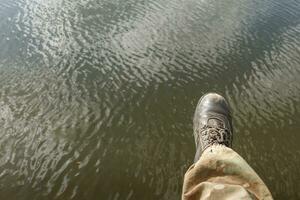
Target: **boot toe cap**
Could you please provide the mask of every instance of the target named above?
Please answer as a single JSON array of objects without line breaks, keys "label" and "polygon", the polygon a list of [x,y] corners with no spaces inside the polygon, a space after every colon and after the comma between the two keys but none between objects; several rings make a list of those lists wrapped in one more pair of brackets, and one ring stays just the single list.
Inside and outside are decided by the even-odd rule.
[{"label": "boot toe cap", "polygon": [[205,95],[199,100],[199,102],[197,108],[198,112],[202,114],[208,113],[212,113],[221,114],[227,116],[231,115],[230,114],[230,110],[228,104],[225,99],[225,98],[220,95],[216,93],[209,93]]}]

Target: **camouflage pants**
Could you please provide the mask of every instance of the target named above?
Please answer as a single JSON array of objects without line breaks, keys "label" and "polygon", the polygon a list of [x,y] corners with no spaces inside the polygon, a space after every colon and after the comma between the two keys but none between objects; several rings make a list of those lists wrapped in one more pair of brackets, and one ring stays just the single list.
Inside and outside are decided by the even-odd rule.
[{"label": "camouflage pants", "polygon": [[226,199],[230,200],[237,199],[272,199],[271,194],[267,187],[264,183],[251,167],[247,163],[246,161],[233,150],[222,145],[213,145],[205,150],[198,161],[189,168],[185,175],[184,180],[182,198],[184,200],[220,199]]}]

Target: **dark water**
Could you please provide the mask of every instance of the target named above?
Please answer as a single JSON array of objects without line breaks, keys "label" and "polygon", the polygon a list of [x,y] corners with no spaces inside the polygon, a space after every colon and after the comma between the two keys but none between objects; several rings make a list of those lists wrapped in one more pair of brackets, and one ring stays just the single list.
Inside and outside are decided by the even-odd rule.
[{"label": "dark water", "polygon": [[183,174],[192,162],[195,150],[192,132],[192,116],[199,97],[209,91],[215,91],[224,95],[230,103],[234,113],[234,149],[242,155],[265,181],[276,199],[300,199],[300,13],[300,2],[296,0],[184,0],[5,0],[0,1],[0,199],[14,200],[67,199],[121,199],[180,199]]}]

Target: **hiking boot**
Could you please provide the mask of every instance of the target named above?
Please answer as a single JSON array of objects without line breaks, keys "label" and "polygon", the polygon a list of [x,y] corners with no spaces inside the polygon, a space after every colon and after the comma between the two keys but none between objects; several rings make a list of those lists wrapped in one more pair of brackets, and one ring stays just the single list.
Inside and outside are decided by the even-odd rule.
[{"label": "hiking boot", "polygon": [[224,145],[228,147],[232,146],[233,131],[232,126],[232,121],[229,106],[225,99],[221,96],[215,93],[209,93],[203,96],[202,96],[198,103],[194,116],[194,135],[196,144],[196,148],[195,163],[199,159],[203,151],[214,144]]}]

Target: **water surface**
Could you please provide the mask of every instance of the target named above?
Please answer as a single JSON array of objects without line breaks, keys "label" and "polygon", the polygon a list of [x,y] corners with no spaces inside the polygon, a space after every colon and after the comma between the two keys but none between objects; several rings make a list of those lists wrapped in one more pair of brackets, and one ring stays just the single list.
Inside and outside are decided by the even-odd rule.
[{"label": "water surface", "polygon": [[0,0],[0,195],[0,199],[38,200],[43,199],[125,199],[180,199],[183,174],[192,162],[195,150],[192,132],[192,118],[195,107],[200,96],[209,91],[219,92],[228,99],[234,114],[234,149],[246,159],[268,185],[275,199],[300,199],[300,144],[300,2],[295,0],[243,0],[239,1],[197,0],[33,0]]}]

